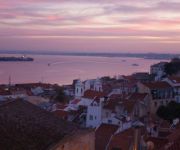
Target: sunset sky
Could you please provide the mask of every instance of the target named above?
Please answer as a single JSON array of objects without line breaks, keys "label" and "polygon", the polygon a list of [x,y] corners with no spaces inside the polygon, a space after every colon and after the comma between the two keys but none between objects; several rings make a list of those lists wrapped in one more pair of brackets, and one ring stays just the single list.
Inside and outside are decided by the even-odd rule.
[{"label": "sunset sky", "polygon": [[58,51],[73,52],[77,51],[90,52],[151,52],[180,53],[180,0],[0,0],[0,50],[21,50],[44,51]]}]

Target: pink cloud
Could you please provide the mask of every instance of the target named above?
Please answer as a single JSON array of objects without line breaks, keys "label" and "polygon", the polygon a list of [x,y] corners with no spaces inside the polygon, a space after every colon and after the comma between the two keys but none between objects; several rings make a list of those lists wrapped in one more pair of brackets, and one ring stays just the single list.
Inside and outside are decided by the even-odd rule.
[{"label": "pink cloud", "polygon": [[[14,0],[16,1],[7,0],[0,3],[0,49],[10,49],[14,47],[16,49],[26,49],[24,48],[33,49],[58,49],[58,46],[68,50],[77,49],[98,50],[111,49],[143,49],[152,44],[152,50],[156,49],[155,46],[166,49],[163,42],[169,41],[165,45],[168,47],[172,46],[172,48],[179,49],[171,44],[175,43],[179,40],[180,32],[180,2],[162,2],[159,0],[152,0],[151,3],[143,0],[122,0],[119,2],[116,0],[76,0],[78,1],[70,0]],[[19,43],[23,38],[25,44],[20,46]],[[146,44],[139,45],[141,40]],[[157,43],[154,39],[158,39]],[[43,43],[47,43],[46,47]],[[126,47],[127,44],[130,48]],[[9,40],[9,44],[7,44]]]}]

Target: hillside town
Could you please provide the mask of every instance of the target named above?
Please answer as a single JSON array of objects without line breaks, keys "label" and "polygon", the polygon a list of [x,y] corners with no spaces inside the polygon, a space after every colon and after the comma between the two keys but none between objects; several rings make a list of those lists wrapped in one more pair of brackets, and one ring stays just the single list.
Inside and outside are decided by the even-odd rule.
[{"label": "hillside town", "polygon": [[148,72],[137,72],[130,75],[119,75],[115,77],[104,77],[82,81],[81,79],[75,79],[71,85],[65,85],[61,86],[52,84],[42,83],[36,83],[14,84],[9,80],[9,84],[0,86],[0,149],[5,150],[95,150],[180,150],[180,70],[176,64],[180,64],[180,60],[177,57],[169,62],[160,62],[151,66]]}]

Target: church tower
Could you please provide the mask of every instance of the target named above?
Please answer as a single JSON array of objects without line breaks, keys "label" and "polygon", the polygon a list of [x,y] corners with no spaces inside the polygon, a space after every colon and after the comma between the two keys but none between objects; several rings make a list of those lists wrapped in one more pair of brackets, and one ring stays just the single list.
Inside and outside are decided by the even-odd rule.
[{"label": "church tower", "polygon": [[95,91],[102,92],[103,91],[102,87],[102,83],[100,79],[98,78],[97,78],[94,83],[94,89]]},{"label": "church tower", "polygon": [[78,98],[82,97],[84,94],[84,84],[79,80],[78,79],[75,85],[75,97]]}]

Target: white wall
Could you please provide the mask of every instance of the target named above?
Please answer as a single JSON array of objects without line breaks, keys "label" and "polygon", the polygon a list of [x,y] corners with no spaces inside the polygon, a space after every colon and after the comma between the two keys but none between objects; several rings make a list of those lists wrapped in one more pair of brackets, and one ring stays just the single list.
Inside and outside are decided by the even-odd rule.
[{"label": "white wall", "polygon": [[102,109],[101,105],[96,104],[96,107],[93,103],[93,105],[88,106],[87,112],[86,123],[86,127],[94,127],[92,128],[99,126],[101,123],[101,115]]}]

